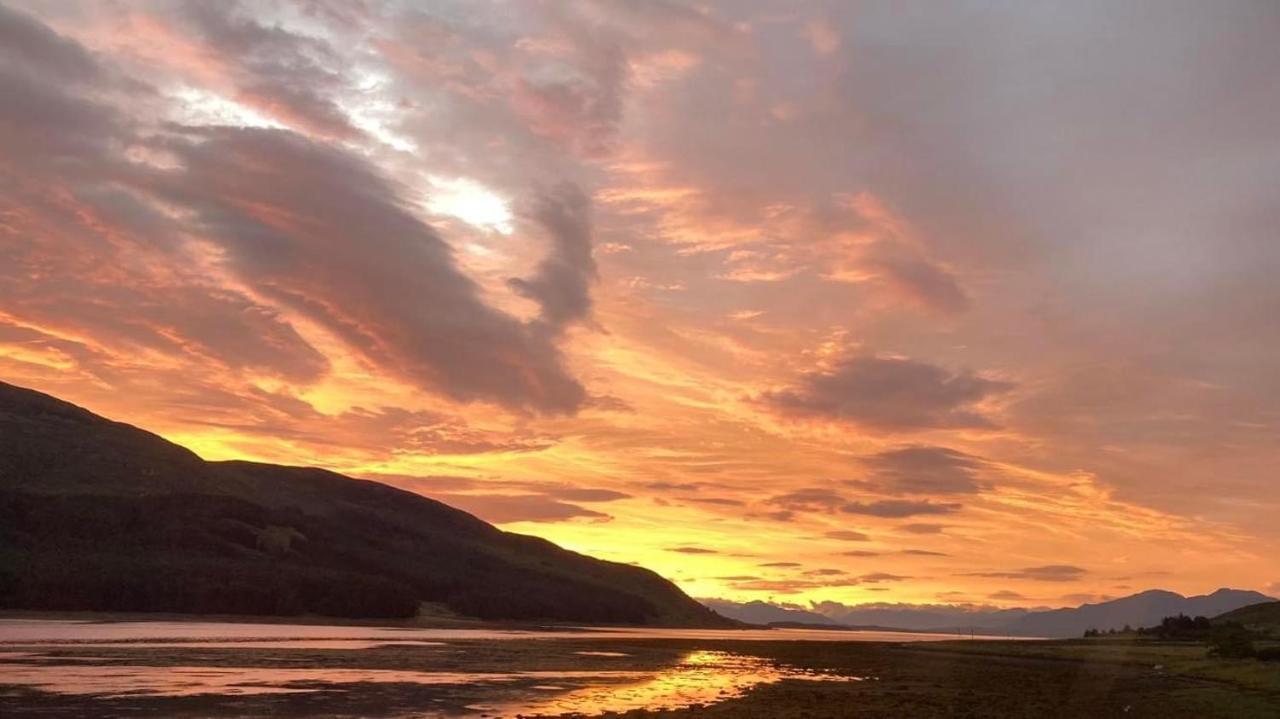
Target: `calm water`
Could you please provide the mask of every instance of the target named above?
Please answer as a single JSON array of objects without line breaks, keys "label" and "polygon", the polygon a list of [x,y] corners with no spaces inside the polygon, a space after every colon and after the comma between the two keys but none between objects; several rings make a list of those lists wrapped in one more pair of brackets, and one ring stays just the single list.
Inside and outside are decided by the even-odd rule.
[{"label": "calm water", "polygon": [[166,621],[145,622],[127,621],[116,622],[55,620],[0,619],[0,644],[38,643],[139,642],[229,642],[252,641],[290,642],[345,641],[363,644],[396,641],[519,640],[542,639],[677,639],[799,641],[850,641],[905,642],[965,638],[969,635],[881,631],[851,631],[794,629],[726,630],[631,627],[603,628],[560,628],[532,630],[380,627],[324,625]]},{"label": "calm water", "polygon": [[[831,675],[792,668],[772,660],[732,651],[732,643],[748,640],[822,641],[914,641],[956,638],[952,635],[808,630],[547,629],[533,630],[402,628],[201,622],[109,622],[0,619],[0,686],[95,701],[139,701],[207,697],[260,700],[275,696],[330,692],[399,692],[396,706],[413,705],[412,711],[388,710],[389,715],[429,717],[548,715],[575,712],[588,715],[639,708],[674,708],[734,699],[757,685],[787,680],[860,681],[875,678]],[[717,645],[717,650],[696,648],[701,641]],[[682,639],[680,643],[644,641]]]}]

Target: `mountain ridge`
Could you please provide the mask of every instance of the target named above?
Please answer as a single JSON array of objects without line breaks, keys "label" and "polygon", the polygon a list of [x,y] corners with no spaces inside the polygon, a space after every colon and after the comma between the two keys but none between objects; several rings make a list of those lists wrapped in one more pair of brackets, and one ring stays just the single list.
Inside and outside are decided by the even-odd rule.
[{"label": "mountain ridge", "polygon": [[1076,637],[1091,629],[1105,630],[1156,625],[1165,616],[1178,615],[1217,617],[1249,607],[1270,602],[1280,607],[1280,603],[1257,591],[1221,588],[1209,594],[1186,596],[1168,590],[1152,589],[1115,599],[1072,607],[1033,610],[972,607],[957,605],[887,605],[877,604],[834,607],[815,604],[815,611],[782,607],[759,601],[741,603],[720,599],[700,600],[724,616],[749,623],[775,624],[781,622],[802,621],[814,614],[822,619],[816,622],[844,627],[868,625],[907,631],[941,631],[968,632],[972,630],[1032,637]]},{"label": "mountain ridge", "polygon": [[41,609],[396,617],[414,614],[421,602],[439,603],[458,614],[486,619],[718,626],[735,624],[691,600],[672,583],[649,570],[575,554],[540,538],[505,532],[465,512],[405,490],[316,468],[292,467],[235,460],[212,463],[151,432],[105,418],[50,395],[0,382],[0,608]]}]

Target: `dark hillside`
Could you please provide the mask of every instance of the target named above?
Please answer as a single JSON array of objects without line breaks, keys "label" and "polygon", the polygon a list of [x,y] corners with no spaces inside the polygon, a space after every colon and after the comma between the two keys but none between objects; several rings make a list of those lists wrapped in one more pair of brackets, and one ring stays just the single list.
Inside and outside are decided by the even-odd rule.
[{"label": "dark hillside", "polygon": [[0,383],[0,606],[11,608],[293,615],[307,613],[348,617],[396,617],[413,615],[420,601],[438,602],[463,615],[479,618],[710,626],[730,624],[689,598],[671,583],[646,569],[592,559],[560,548],[541,539],[503,532],[471,515],[413,493],[320,470],[240,462],[209,462],[151,433],[105,419],[46,395]]},{"label": "dark hillside", "polygon": [[1268,601],[1245,606],[1212,618],[1213,624],[1237,623],[1254,630],[1280,638],[1280,601]]}]

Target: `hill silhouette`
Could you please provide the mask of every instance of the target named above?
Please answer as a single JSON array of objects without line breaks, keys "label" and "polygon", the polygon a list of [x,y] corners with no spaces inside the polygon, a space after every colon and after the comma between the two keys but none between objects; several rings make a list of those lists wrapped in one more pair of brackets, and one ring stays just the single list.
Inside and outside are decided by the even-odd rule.
[{"label": "hill silhouette", "polygon": [[158,436],[38,392],[0,382],[0,607],[59,610],[145,611],[358,617],[406,617],[417,613],[420,601],[438,603],[461,615],[489,619],[713,626],[733,624],[697,603],[653,571],[578,555],[539,538],[504,532],[467,513],[408,491],[323,470],[234,461],[212,463]]},{"label": "hill silhouette", "polygon": [[1108,601],[1071,608],[1033,612],[1001,628],[1005,632],[1024,636],[1075,637],[1090,629],[1107,630],[1120,629],[1127,625],[1133,627],[1157,626],[1164,617],[1177,615],[1198,616],[1214,616],[1248,605],[1271,600],[1266,595],[1253,591],[1222,588],[1210,594],[1188,597],[1170,591],[1155,589]]},{"label": "hill silhouette", "polygon": [[1235,622],[1257,631],[1276,636],[1280,636],[1280,601],[1266,601],[1239,608],[1217,616],[1212,620],[1215,624]]}]

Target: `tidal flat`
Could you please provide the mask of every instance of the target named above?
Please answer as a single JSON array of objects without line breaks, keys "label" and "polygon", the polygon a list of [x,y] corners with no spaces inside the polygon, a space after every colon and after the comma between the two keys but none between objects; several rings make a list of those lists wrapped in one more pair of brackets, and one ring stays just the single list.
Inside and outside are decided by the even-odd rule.
[{"label": "tidal flat", "polygon": [[415,630],[344,627],[190,623],[195,632],[162,623],[83,622],[75,626],[0,621],[0,715],[55,717],[528,717],[926,717],[1280,717],[1280,666],[1249,660],[1208,659],[1203,646],[1152,642],[941,640],[904,635],[895,641],[856,641],[854,633],[807,635],[793,631],[698,632],[563,630]]}]

